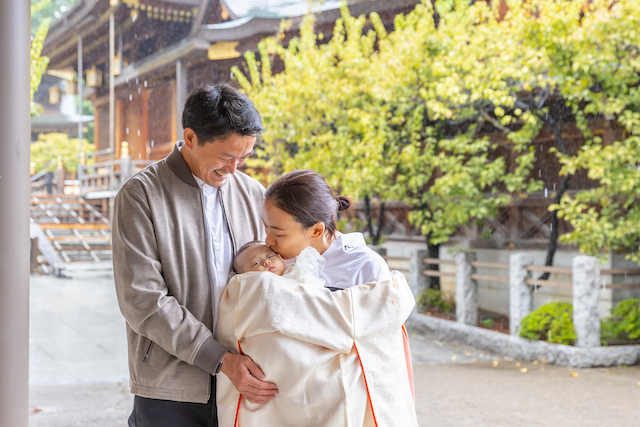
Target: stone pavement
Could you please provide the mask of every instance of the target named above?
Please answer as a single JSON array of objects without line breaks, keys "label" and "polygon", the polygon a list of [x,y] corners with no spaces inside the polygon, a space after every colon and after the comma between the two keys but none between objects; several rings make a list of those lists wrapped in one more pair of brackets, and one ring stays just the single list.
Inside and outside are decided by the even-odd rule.
[{"label": "stone pavement", "polygon": [[[440,342],[428,337],[411,336],[416,390],[416,406],[420,426],[626,426],[639,425],[640,367],[579,370],[501,359],[473,348]],[[30,416],[30,426],[53,427],[89,426],[96,427],[125,426],[132,402],[128,387],[125,327],[116,302],[112,276],[108,274],[91,273],[68,279],[32,275],[31,285],[30,404],[41,411]]]}]

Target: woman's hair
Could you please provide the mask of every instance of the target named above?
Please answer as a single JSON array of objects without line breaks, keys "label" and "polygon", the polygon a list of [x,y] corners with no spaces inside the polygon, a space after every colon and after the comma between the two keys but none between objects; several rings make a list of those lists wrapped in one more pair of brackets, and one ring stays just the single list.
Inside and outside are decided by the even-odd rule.
[{"label": "woman's hair", "polygon": [[319,222],[325,224],[325,231],[331,236],[335,235],[337,228],[337,212],[347,210],[351,204],[348,198],[341,196],[334,196],[334,192],[321,175],[309,170],[299,170],[284,175],[274,182],[265,193],[265,199],[293,217],[296,221],[306,228],[310,227]]}]

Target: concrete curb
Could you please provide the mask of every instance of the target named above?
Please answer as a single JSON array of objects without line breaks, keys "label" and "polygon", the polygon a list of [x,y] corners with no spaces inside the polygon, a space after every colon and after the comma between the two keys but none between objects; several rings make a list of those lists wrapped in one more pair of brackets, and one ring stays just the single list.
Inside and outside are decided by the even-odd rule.
[{"label": "concrete curb", "polygon": [[473,326],[467,325],[414,312],[407,322],[407,326],[413,333],[424,333],[434,336],[443,341],[449,341],[472,346],[476,348],[516,359],[531,361],[537,360],[550,362],[557,365],[580,368],[603,367],[621,365],[632,365],[640,363],[640,345],[633,345],[606,347],[582,348],[539,341],[533,341]]}]

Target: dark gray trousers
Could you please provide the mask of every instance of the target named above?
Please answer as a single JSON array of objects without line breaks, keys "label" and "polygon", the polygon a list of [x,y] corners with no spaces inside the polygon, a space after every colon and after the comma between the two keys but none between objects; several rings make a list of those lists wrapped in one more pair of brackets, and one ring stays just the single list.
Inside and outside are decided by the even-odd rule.
[{"label": "dark gray trousers", "polygon": [[134,399],[133,410],[128,420],[129,427],[218,427],[216,401],[215,397],[216,385],[216,376],[211,376],[211,396],[207,404],[182,402],[146,398],[135,395]]}]

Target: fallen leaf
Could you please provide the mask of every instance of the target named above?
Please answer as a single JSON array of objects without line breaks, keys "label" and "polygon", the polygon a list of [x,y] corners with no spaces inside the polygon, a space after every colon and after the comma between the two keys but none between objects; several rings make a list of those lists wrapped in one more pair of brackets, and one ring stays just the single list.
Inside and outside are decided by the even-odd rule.
[{"label": "fallen leaf", "polygon": [[470,356],[470,354],[471,353],[467,352],[466,351],[465,356],[469,357],[467,356]]},{"label": "fallen leaf", "polygon": [[517,362],[515,366],[517,367],[521,366],[521,363],[519,362]]},{"label": "fallen leaf", "polygon": [[457,359],[457,355],[452,355],[451,358],[452,361],[455,361]]},{"label": "fallen leaf", "polygon": [[493,367],[497,367],[499,363],[497,360],[494,360],[493,363]]},{"label": "fallen leaf", "polygon": [[534,360],[533,363],[535,365],[537,365],[539,362],[540,361]]},{"label": "fallen leaf", "polygon": [[540,371],[544,371],[544,367],[542,367],[541,366]]},{"label": "fallen leaf", "polygon": [[571,376],[573,377],[577,377],[580,375],[576,372],[571,372]]},{"label": "fallen leaf", "polygon": [[521,371],[519,372],[525,373],[529,370],[527,368],[523,368],[519,370]]}]

